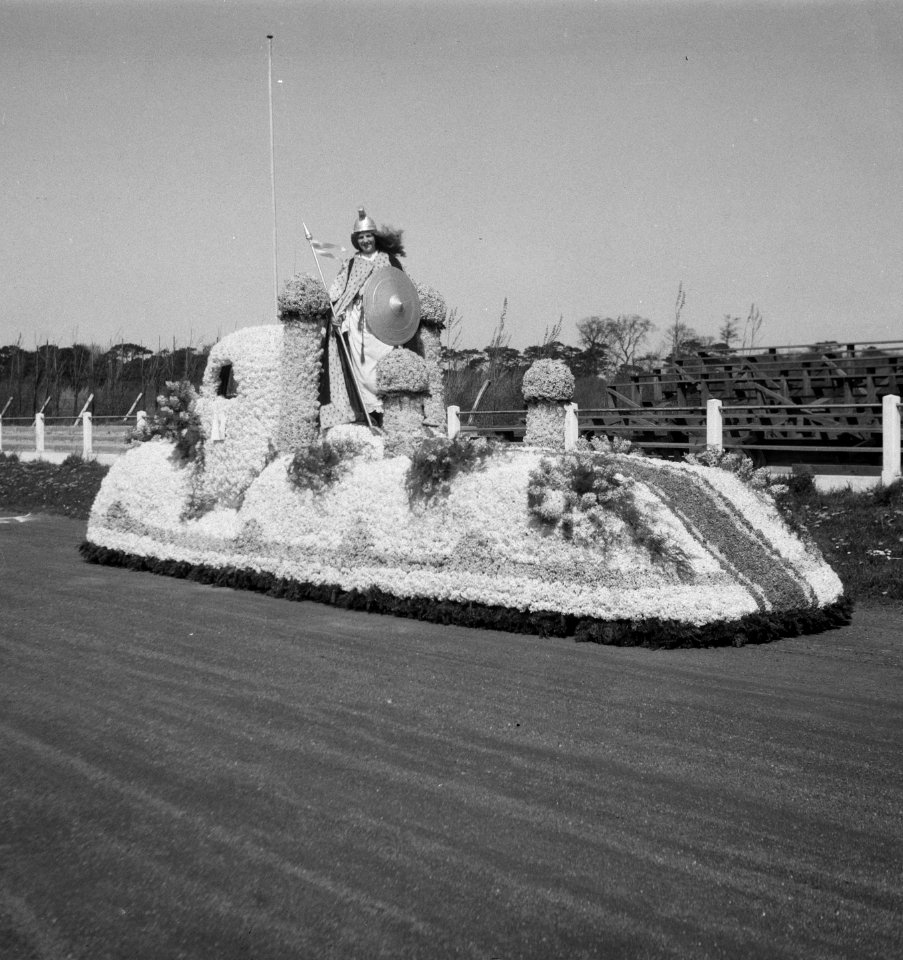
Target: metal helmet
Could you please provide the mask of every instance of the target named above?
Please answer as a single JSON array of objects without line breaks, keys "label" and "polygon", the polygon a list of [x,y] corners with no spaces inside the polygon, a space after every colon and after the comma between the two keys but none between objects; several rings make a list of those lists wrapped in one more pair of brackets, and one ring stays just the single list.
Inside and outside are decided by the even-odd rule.
[{"label": "metal helmet", "polygon": [[378,228],[376,222],[366,214],[364,207],[358,207],[358,217],[353,227],[352,236],[365,232],[371,232],[376,233]]}]

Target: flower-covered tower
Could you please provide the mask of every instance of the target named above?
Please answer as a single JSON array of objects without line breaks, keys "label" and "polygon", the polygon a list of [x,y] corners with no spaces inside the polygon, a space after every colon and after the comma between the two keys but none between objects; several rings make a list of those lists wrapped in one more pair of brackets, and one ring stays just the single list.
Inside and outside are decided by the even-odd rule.
[{"label": "flower-covered tower", "polygon": [[420,302],[420,326],[410,345],[416,353],[423,357],[428,370],[428,394],[424,402],[424,416],[427,423],[436,427],[445,423],[446,410],[443,373],[441,365],[441,331],[445,329],[448,317],[446,302],[439,292],[431,287],[415,282]]},{"label": "flower-covered tower", "polygon": [[322,364],[321,354],[325,331],[331,316],[330,302],[322,284],[307,275],[298,275],[288,282],[279,297],[279,319],[283,325],[284,332],[279,375],[279,423],[275,445],[280,452],[291,452],[315,442],[319,434],[319,383]]},{"label": "flower-covered tower", "polygon": [[388,455],[410,455],[417,444],[425,438],[424,405],[429,389],[429,371],[425,360],[412,351],[404,348],[396,348],[380,360],[376,366],[377,388],[383,403],[383,428],[385,432],[385,450]]},{"label": "flower-covered tower", "polygon": [[573,397],[575,382],[573,374],[562,360],[541,359],[534,362],[525,374],[522,387],[524,398],[527,404],[526,432],[523,441],[525,445],[562,449],[565,444],[565,418],[568,404]]}]

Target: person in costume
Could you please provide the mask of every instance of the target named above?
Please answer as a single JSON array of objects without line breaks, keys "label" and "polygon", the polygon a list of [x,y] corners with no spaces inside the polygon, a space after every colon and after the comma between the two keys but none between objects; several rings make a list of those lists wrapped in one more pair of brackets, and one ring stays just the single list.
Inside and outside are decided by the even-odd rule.
[{"label": "person in costume", "polygon": [[375,271],[388,266],[402,269],[399,260],[405,253],[402,241],[403,231],[379,226],[367,215],[363,207],[359,209],[350,240],[358,253],[343,262],[329,290],[339,335],[345,340],[348,350],[338,349],[334,337],[330,336],[325,365],[329,383],[328,400],[321,408],[321,424],[325,427],[363,417],[363,410],[358,409],[362,400],[366,412],[379,421],[383,405],[376,392],[376,363],[394,348],[373,335],[368,325],[363,306],[362,291],[366,282]]}]

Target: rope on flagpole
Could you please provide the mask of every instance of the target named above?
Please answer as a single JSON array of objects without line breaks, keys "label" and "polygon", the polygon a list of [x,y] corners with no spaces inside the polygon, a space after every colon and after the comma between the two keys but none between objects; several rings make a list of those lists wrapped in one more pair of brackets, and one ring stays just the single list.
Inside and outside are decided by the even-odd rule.
[{"label": "rope on flagpole", "polygon": [[277,224],[276,185],[274,125],[272,79],[272,63],[273,35],[267,35],[268,45],[268,90],[269,112],[270,158],[273,234],[273,252],[274,318],[278,320],[278,257]]},{"label": "rope on flagpole", "polygon": [[313,238],[305,223],[302,221],[303,229],[316,263],[321,282],[326,290],[332,316],[332,332],[336,339],[348,365],[354,387],[368,426],[375,434],[377,431],[372,422],[366,407],[354,365],[351,360],[344,338],[339,330],[339,321],[335,312],[335,308],[330,297],[316,249],[313,244]]}]

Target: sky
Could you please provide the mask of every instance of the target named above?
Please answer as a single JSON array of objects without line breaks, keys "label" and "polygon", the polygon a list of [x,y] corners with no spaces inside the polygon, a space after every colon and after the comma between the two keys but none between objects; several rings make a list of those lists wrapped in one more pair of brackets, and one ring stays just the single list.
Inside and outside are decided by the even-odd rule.
[{"label": "sky", "polygon": [[[577,344],[576,321],[591,315],[641,314],[659,325],[654,347],[673,320],[679,284],[686,297],[681,319],[702,334],[715,334],[725,314],[745,318],[754,302],[763,317],[759,343],[903,340],[903,3],[733,2],[542,0],[259,0],[0,0],[0,344],[140,342],[150,348],[208,344],[240,327],[275,322],[269,89],[274,110],[277,282],[317,269],[303,232],[347,246],[359,204],[379,222],[404,229],[409,275],[439,291],[458,315],[457,347],[486,346],[507,300],[506,331],[514,348],[539,343],[560,318],[563,341]],[[272,88],[267,34],[272,34]],[[338,264],[326,260],[327,282]]]}]

